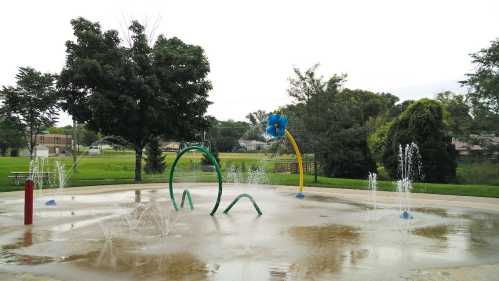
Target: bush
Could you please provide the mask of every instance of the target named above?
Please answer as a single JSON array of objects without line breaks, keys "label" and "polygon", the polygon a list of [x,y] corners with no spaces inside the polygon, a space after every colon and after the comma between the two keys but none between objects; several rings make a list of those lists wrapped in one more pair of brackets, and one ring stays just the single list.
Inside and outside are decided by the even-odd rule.
[{"label": "bush", "polygon": [[378,163],[382,163],[383,155],[385,149],[387,134],[391,124],[389,121],[388,123],[387,123],[380,127],[373,133],[368,137],[368,145],[372,155],[372,158],[376,161],[377,165]]},{"label": "bush", "polygon": [[454,182],[456,178],[456,151],[454,146],[451,141],[448,130],[444,123],[442,106],[439,102],[428,99],[421,99],[410,106],[393,122],[388,131],[383,158],[384,166],[392,179],[398,178],[398,162],[399,146],[408,144],[413,142],[418,145],[422,160],[424,176],[425,181],[430,182]]},{"label": "bush", "polygon": [[367,140],[367,132],[365,128],[356,126],[356,127],[338,130],[330,140],[330,143],[327,147],[318,149],[317,159],[320,164],[323,175],[330,177],[351,178],[366,178],[369,172],[375,172],[377,168],[375,162],[370,153]]}]

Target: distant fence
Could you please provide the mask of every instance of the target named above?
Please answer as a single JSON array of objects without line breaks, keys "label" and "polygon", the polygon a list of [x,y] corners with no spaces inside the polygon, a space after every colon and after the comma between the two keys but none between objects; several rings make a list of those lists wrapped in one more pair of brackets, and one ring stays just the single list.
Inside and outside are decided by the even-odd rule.
[{"label": "distant fence", "polygon": [[[273,172],[280,173],[288,173],[297,174],[299,173],[298,169],[298,165],[297,161],[289,160],[279,160],[274,163],[274,165]],[[303,165],[304,173],[309,174],[313,174],[315,169],[315,162],[313,161],[303,161]]]}]

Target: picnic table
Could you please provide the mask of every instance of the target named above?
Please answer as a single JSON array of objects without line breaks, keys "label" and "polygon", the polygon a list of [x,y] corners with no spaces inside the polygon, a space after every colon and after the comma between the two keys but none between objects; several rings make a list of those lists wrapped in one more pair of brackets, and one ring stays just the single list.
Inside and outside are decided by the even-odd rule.
[{"label": "picnic table", "polygon": [[[18,185],[25,182],[25,181],[30,175],[30,172],[10,172],[10,175],[8,176],[12,181],[14,183]],[[42,178],[44,182],[49,184],[52,183],[53,177],[54,179],[55,173],[53,172],[32,172],[31,175],[33,175],[33,177]]]}]

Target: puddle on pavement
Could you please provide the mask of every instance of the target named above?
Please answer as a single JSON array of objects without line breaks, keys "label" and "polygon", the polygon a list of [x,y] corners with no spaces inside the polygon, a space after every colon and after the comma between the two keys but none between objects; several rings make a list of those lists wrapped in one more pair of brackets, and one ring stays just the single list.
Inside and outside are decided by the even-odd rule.
[{"label": "puddle on pavement", "polygon": [[334,203],[345,204],[352,207],[356,207],[363,210],[368,209],[370,209],[372,206],[369,204],[360,203],[343,199],[331,196],[325,196],[313,194],[311,194],[306,196],[303,200],[308,201],[306,200],[321,202],[327,203],[326,202]]},{"label": "puddle on pavement", "polygon": [[289,274],[294,276],[299,279],[309,279],[313,280],[320,276],[339,272],[349,264],[356,263],[368,254],[365,250],[355,250],[352,246],[359,243],[361,235],[358,228],[342,225],[324,225],[322,226],[303,226],[293,227],[289,229],[289,234],[299,242],[304,242],[307,246],[307,254],[292,263],[289,268]]},{"label": "puddle on pavement", "polygon": [[207,279],[209,272],[208,266],[198,258],[189,253],[181,253],[159,256],[144,256],[128,253],[120,253],[114,257],[102,258],[98,252],[92,252],[75,263],[76,266],[99,271],[120,272],[132,273],[138,280],[143,280],[155,277],[162,277],[163,280],[203,280]]},{"label": "puddle on pavement", "polygon": [[147,280],[156,277],[161,277],[162,280],[206,280],[210,272],[208,265],[197,257],[189,252],[180,252],[162,255],[144,255],[136,252],[137,244],[131,241],[122,239],[114,239],[102,241],[102,247],[100,251],[95,251],[82,255],[77,255],[68,257],[63,261],[68,262],[73,261],[74,265],[85,270],[105,272],[110,272],[131,273],[137,280]]},{"label": "puddle on pavement", "polygon": [[39,231],[33,232],[30,226],[24,232],[22,237],[17,239],[12,243],[0,246],[0,264],[6,264],[29,265],[36,265],[49,263],[55,261],[55,259],[50,257],[42,256],[35,256],[16,253],[15,250],[27,247],[37,243],[45,242],[50,240],[50,233],[46,231]]},{"label": "puddle on pavement", "polygon": [[41,256],[37,256],[18,254],[1,250],[0,251],[0,264],[4,264],[27,265],[38,265],[50,263],[56,261],[56,259],[51,257]]},{"label": "puddle on pavement", "polygon": [[411,231],[413,234],[419,236],[432,239],[445,240],[447,240],[451,226],[447,225],[436,225],[438,226],[434,226],[424,227],[418,228]]},{"label": "puddle on pavement", "polygon": [[289,229],[289,233],[294,237],[301,241],[307,242],[314,246],[322,247],[328,245],[334,246],[338,243],[355,243],[359,241],[360,236],[359,229],[353,227],[341,225],[325,225],[323,226],[301,226],[293,227]]}]

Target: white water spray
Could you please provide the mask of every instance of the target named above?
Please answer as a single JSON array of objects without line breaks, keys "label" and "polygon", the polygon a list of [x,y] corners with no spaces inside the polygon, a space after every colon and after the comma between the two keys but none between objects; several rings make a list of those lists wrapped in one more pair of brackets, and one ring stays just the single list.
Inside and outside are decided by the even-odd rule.
[{"label": "white water spray", "polygon": [[422,178],[422,160],[420,155],[418,146],[414,143],[406,144],[404,148],[401,144],[399,147],[399,170],[400,178],[397,182],[397,189],[399,197],[399,201],[400,217],[403,219],[412,219],[413,217],[411,213],[410,202],[410,194],[412,187],[412,183],[417,180]]},{"label": "white water spray", "polygon": [[377,175],[376,173],[372,173],[370,172],[368,177],[369,183],[368,190],[369,188],[369,200],[372,206],[372,210],[375,212],[377,208],[377,201],[376,197],[377,187]]}]

